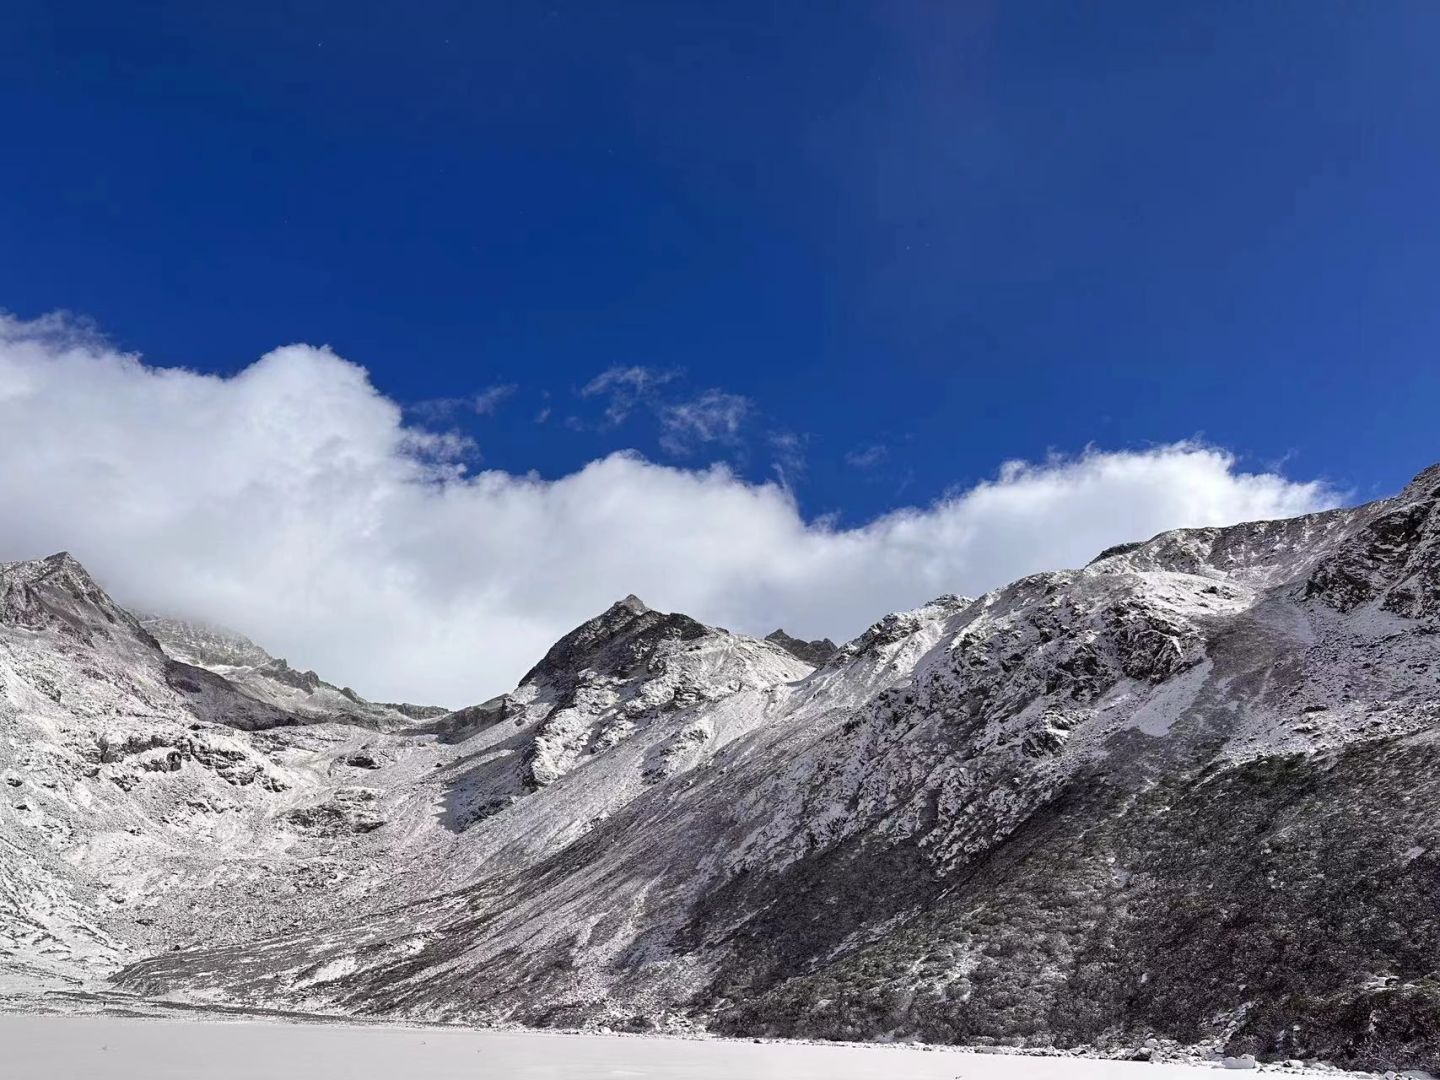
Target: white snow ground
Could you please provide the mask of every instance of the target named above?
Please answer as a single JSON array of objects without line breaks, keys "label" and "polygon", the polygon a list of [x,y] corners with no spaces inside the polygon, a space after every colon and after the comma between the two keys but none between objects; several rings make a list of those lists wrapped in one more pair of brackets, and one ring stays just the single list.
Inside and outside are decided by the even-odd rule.
[{"label": "white snow ground", "polygon": [[616,1078],[667,1080],[1024,1080],[1198,1080],[1219,1075],[1214,1066],[971,1053],[960,1050],[900,1046],[767,1042],[379,1026],[146,1020],[94,1015],[0,1015],[0,1075],[7,1080],[232,1080],[360,1080],[423,1077],[427,1080],[594,1080]]}]

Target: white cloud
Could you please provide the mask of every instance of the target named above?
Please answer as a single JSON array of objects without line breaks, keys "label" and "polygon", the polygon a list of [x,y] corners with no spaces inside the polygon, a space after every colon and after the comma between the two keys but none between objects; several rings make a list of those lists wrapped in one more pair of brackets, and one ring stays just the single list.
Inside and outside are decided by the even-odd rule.
[{"label": "white cloud", "polygon": [[1081,564],[1105,546],[1168,528],[1297,514],[1335,501],[1325,486],[1242,472],[1227,452],[1190,443],[1003,465],[996,477],[927,508],[902,510],[852,530],[804,520],[781,484],[747,484],[722,467],[686,471],[615,453],[555,481],[494,471],[465,475],[452,440],[406,425],[400,407],[373,388],[364,371],[322,348],[297,345],[276,349],[230,379],[146,366],[56,318],[27,323],[0,319],[0,560],[72,550],[124,603],[194,615],[239,628],[273,651],[373,697],[465,704],[507,688],[560,634],[625,593],[735,629],[765,633],[779,624],[802,637],[853,635],[877,616],[948,591],[974,593],[1035,570]]},{"label": "white cloud", "polygon": [[657,410],[661,427],[660,446],[671,454],[688,455],[703,445],[717,442],[732,445],[737,443],[741,427],[751,411],[751,403],[746,397],[710,388],[693,399],[665,404]]},{"label": "white cloud", "polygon": [[676,378],[677,373],[637,365],[611,367],[594,378],[578,391],[582,397],[603,397],[607,399],[605,418],[611,426],[623,423],[640,403],[654,403],[658,389]]}]

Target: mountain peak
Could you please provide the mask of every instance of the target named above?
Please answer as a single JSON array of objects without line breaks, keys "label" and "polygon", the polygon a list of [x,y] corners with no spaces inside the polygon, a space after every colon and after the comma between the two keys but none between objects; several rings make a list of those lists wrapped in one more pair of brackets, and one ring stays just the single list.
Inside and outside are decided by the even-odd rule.
[{"label": "mountain peak", "polygon": [[647,613],[651,610],[639,597],[632,593],[611,606],[610,610],[623,609],[638,615]]},{"label": "mountain peak", "polygon": [[113,601],[78,560],[65,550],[46,557],[0,564],[0,623],[30,627],[55,626],[70,634],[88,639],[97,629],[108,633],[118,627],[124,627],[126,632],[146,635],[132,616]]},{"label": "mountain peak", "polygon": [[557,641],[538,664],[521,679],[523,684],[542,674],[553,676],[572,676],[582,669],[592,667],[605,671],[617,664],[627,666],[635,661],[632,653],[663,637],[695,638],[709,630],[685,615],[656,612],[632,594],[580,625]]},{"label": "mountain peak", "polygon": [[67,573],[83,579],[87,583],[93,584],[93,579],[83,565],[67,551],[60,551],[45,557],[4,563],[0,563],[0,569],[6,576],[16,580],[35,581],[60,573]]},{"label": "mountain peak", "polygon": [[1403,490],[1400,494],[1399,499],[1408,500],[1419,498],[1431,499],[1440,498],[1440,463],[1435,463],[1418,473]]},{"label": "mountain peak", "polygon": [[807,641],[793,637],[781,627],[765,637],[766,641],[778,646],[797,658],[817,668],[838,651],[838,646],[828,638]]}]

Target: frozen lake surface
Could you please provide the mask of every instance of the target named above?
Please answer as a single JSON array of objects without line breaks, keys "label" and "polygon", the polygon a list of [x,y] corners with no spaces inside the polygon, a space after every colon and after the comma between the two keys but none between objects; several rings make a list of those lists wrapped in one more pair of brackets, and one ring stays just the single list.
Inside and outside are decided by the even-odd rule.
[{"label": "frozen lake surface", "polygon": [[366,1080],[384,1078],[531,1080],[591,1080],[634,1077],[646,1080],[917,1080],[1193,1080],[1224,1075],[1209,1067],[996,1055],[904,1047],[782,1043],[373,1026],[152,1020],[96,1015],[11,1015],[0,1015],[0,1075],[7,1080],[227,1080]]}]

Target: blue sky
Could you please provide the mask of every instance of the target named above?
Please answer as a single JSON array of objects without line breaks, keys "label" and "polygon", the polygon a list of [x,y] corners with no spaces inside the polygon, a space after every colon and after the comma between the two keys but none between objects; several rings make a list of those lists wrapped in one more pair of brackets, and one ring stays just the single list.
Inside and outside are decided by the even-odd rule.
[{"label": "blue sky", "polygon": [[[328,343],[431,424],[435,402],[514,387],[487,415],[452,407],[442,421],[472,435],[486,466],[559,476],[618,446],[691,466],[722,458],[753,479],[782,464],[804,511],[856,522],[993,474],[1002,459],[1202,438],[1264,466],[1368,495],[1392,490],[1436,456],[1440,125],[1440,7],[1429,3],[767,4],[50,4],[8,4],[0,67],[6,149],[0,162],[0,305],[22,318],[68,308],[155,364],[234,373],[277,344]],[[610,396],[577,392],[615,367],[667,375],[618,423],[604,419]],[[718,393],[739,421],[666,439],[665,409]]]},{"label": "blue sky", "polygon": [[1103,547],[1170,528],[1290,515],[1390,493],[1438,457],[1440,249],[1440,7],[1432,3],[654,3],[57,4],[17,0],[0,40],[0,461],[0,561],[71,549],[127,604],[234,626],[290,660],[376,697],[464,704],[506,689],[561,633],[626,593],[736,630],[847,638],[881,615],[950,592],[974,595],[1030,572],[1081,565]]}]

